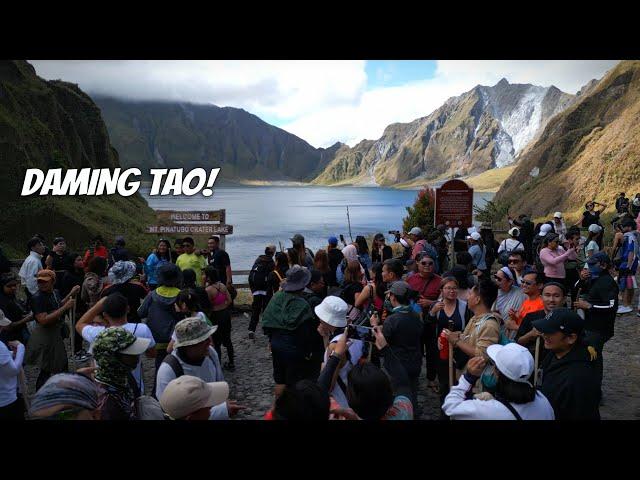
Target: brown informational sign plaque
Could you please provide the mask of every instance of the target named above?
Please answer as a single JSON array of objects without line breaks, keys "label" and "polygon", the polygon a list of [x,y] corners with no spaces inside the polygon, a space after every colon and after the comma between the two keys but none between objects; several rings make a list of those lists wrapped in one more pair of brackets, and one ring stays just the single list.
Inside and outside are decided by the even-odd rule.
[{"label": "brown informational sign plaque", "polygon": [[458,226],[458,221],[462,221],[462,226],[471,227],[473,219],[473,189],[468,186],[465,182],[457,179],[446,181],[440,188],[436,188],[435,225],[449,223],[450,227]]},{"label": "brown informational sign plaque", "polygon": [[221,211],[181,211],[159,210],[156,212],[158,221],[161,223],[170,222],[193,222],[216,221],[221,221]]},{"label": "brown informational sign plaque", "polygon": [[156,225],[148,226],[148,230],[147,233],[154,234],[184,234],[195,235],[199,234],[218,235],[229,235],[233,233],[233,226],[224,224],[176,224],[172,225]]}]

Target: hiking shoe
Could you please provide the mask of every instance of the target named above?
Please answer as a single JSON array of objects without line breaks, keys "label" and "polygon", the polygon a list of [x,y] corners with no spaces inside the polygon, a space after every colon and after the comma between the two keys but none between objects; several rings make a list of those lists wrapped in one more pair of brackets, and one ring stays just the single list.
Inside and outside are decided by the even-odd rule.
[{"label": "hiking shoe", "polygon": [[626,314],[631,312],[634,310],[630,307],[626,306],[623,305],[618,307],[617,313],[618,315],[622,314]]},{"label": "hiking shoe", "polygon": [[90,356],[86,351],[82,350],[78,352],[73,356],[73,357],[75,361],[79,362],[83,362],[89,359],[91,357]]},{"label": "hiking shoe", "polygon": [[249,331],[248,335],[248,339],[253,340],[255,340],[255,332],[251,331]]},{"label": "hiking shoe", "polygon": [[234,371],[235,369],[235,365],[234,363],[226,362],[223,367],[224,368],[230,371]]}]

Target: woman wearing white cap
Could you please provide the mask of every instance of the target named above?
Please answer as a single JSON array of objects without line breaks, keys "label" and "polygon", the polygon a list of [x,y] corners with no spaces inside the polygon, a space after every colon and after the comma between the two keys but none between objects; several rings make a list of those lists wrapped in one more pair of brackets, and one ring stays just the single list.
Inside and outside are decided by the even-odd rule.
[{"label": "woman wearing white cap", "polygon": [[[323,366],[333,352],[343,330],[347,326],[347,322],[346,318],[348,309],[348,305],[341,298],[333,296],[327,296],[314,310],[320,322],[318,327],[318,331],[325,340],[327,346],[324,357]],[[338,365],[336,373],[334,373],[330,390],[330,394],[341,407],[345,408],[349,407],[347,396],[348,373],[351,369],[363,356],[364,343],[360,340],[349,340],[348,348],[345,356]],[[338,334],[335,333],[339,330]]]},{"label": "woman wearing white cap", "polygon": [[482,373],[486,363],[484,357],[475,357],[469,360],[466,373],[460,379],[458,385],[454,386],[446,398],[442,408],[445,414],[455,420],[555,420],[553,409],[547,398],[529,382],[534,370],[534,360],[527,348],[515,343],[504,345],[495,344],[487,347],[487,354],[491,362],[495,364],[498,374],[495,396],[483,393],[470,400],[466,400],[466,396]]},{"label": "woman wearing white cap", "polygon": [[478,270],[482,271],[486,279],[486,276],[488,271],[488,267],[486,263],[486,253],[487,249],[482,240],[480,233],[473,231],[467,239],[470,246],[468,252],[472,256],[473,262]]},{"label": "woman wearing white cap", "polygon": [[555,233],[559,235],[561,243],[566,240],[567,229],[566,224],[563,219],[562,213],[558,211],[554,213],[553,220],[553,226]]},{"label": "woman wearing white cap", "polygon": [[588,258],[592,256],[600,251],[598,240],[600,236],[603,229],[599,224],[593,224],[588,227],[588,236],[585,247],[585,256]]}]

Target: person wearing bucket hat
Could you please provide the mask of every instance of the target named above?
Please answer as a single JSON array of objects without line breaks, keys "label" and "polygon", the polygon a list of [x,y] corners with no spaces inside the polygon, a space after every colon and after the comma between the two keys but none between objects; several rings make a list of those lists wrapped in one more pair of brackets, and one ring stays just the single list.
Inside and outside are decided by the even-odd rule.
[{"label": "person wearing bucket hat", "polygon": [[584,321],[574,312],[566,308],[559,308],[554,310],[544,318],[533,322],[533,327],[542,333],[545,349],[550,351],[543,361],[541,367],[541,380],[540,388],[554,409],[556,420],[599,420],[600,384],[596,365],[597,353],[593,347],[588,347],[583,341]]},{"label": "person wearing bucket hat", "polygon": [[302,296],[304,288],[308,285],[311,278],[311,272],[305,267],[294,265],[286,272],[286,279],[281,290],[274,294],[263,314],[262,321],[263,331],[269,338],[272,355],[274,380],[276,384],[275,389],[275,397],[279,396],[287,385],[292,386],[300,380],[307,378],[315,381],[315,378],[309,378],[311,372],[310,365],[317,342],[317,321],[314,319],[312,309]]},{"label": "person wearing bucket hat", "polygon": [[[126,298],[120,294],[117,293],[103,298],[87,311],[77,322],[75,328],[79,337],[89,343],[89,354],[92,351],[94,342],[99,334],[107,328],[116,327],[121,327],[130,332],[138,338],[145,338],[150,340],[148,349],[146,353],[148,357],[154,357],[156,343],[148,326],[144,323],[136,324],[127,323],[127,312],[128,306]],[[142,364],[140,360],[132,373],[134,380],[141,392],[145,391],[142,372]],[[93,320],[101,314],[107,326],[99,325],[93,325]]]},{"label": "person wearing bucket hat", "polygon": [[136,272],[136,267],[134,262],[130,261],[118,261],[109,269],[108,278],[111,283],[105,287],[101,293],[102,298],[117,292],[126,297],[129,305],[129,311],[127,317],[129,323],[140,323],[140,318],[137,312],[141,305],[141,301],[147,296],[148,290],[138,281],[134,279]]},{"label": "person wearing bucket hat", "polygon": [[160,404],[162,408],[172,419],[192,421],[199,420],[208,420],[210,416],[210,411],[213,406],[222,404],[227,400],[229,393],[229,385],[225,382],[205,382],[199,378],[188,375],[184,375],[171,381],[166,387],[160,400]]},{"label": "person wearing bucket hat", "polygon": [[[167,386],[173,379],[187,375],[196,377],[207,383],[224,381],[224,376],[218,355],[212,346],[211,336],[216,332],[217,326],[209,326],[202,317],[191,317],[180,321],[175,328],[175,339],[173,351],[165,357],[157,372],[156,391],[156,398],[161,398]],[[236,415],[239,410],[245,408],[230,400],[225,403],[213,406],[210,412],[210,420],[224,420]]]},{"label": "person wearing bucket hat", "polygon": [[131,420],[136,419],[134,403],[140,392],[134,390],[135,381],[130,380],[131,372],[138,364],[140,355],[148,349],[150,342],[149,338],[138,338],[120,326],[106,329],[97,335],[92,347],[97,367],[96,378],[100,388],[99,395],[99,406],[102,420]]},{"label": "person wearing bucket hat", "polygon": [[56,274],[50,270],[39,270],[36,276],[39,292],[31,298],[31,305],[36,323],[27,345],[25,360],[25,365],[36,365],[41,369],[36,382],[37,389],[53,374],[66,371],[68,366],[67,353],[65,348],[64,339],[68,337],[68,328],[64,320],[65,313],[73,307],[75,303],[74,295],[81,289],[76,285],[66,297],[61,299],[58,291],[54,289]]},{"label": "person wearing bucket hat", "polygon": [[[328,359],[335,350],[336,346],[344,329],[347,325],[347,316],[348,306],[345,301],[338,297],[332,296],[327,296],[321,304],[315,307],[315,312],[320,321],[318,332],[324,339],[328,340],[327,348],[324,352],[323,364],[327,364]],[[348,374],[352,367],[362,358],[364,350],[364,344],[362,340],[349,340],[347,349],[348,353],[342,360],[337,368],[337,376],[331,387],[330,392],[331,397],[343,408],[348,408],[347,392]]]},{"label": "person wearing bucket hat", "polygon": [[[25,352],[25,348],[23,344],[15,339],[6,343],[0,340],[0,420],[23,420],[25,407],[23,398],[18,393],[18,377],[21,371]],[[0,309],[0,333],[13,323],[9,319],[5,317],[4,312]]]},{"label": "person wearing bucket hat", "polygon": [[555,420],[554,411],[548,399],[533,387],[529,381],[534,369],[534,360],[527,348],[515,343],[505,345],[495,344],[487,347],[487,355],[498,371],[495,395],[482,394],[482,398],[466,399],[486,365],[486,360],[482,357],[474,357],[468,361],[466,373],[461,377],[459,383],[451,389],[442,406],[444,413],[453,420]]}]

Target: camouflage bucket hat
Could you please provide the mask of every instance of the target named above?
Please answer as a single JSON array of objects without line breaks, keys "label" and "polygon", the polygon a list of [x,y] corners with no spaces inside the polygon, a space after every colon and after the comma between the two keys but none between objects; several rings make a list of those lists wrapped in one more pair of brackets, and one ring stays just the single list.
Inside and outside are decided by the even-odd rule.
[{"label": "camouflage bucket hat", "polygon": [[99,363],[105,355],[111,355],[118,353],[134,355],[138,355],[144,352],[148,347],[150,340],[145,338],[137,338],[131,333],[120,327],[116,328],[108,328],[98,334],[93,345],[93,355]]},{"label": "camouflage bucket hat", "polygon": [[177,323],[175,329],[175,335],[177,340],[174,344],[174,348],[178,348],[184,346],[188,346],[197,344],[205,340],[213,334],[217,330],[218,326],[209,326],[204,320],[199,317],[189,317]]}]

